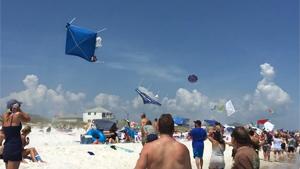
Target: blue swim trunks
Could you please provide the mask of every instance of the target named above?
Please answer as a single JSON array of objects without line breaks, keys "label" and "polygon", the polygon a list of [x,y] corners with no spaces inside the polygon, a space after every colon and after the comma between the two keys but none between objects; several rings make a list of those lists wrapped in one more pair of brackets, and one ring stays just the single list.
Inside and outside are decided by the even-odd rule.
[{"label": "blue swim trunks", "polygon": [[193,157],[196,158],[196,157],[201,158],[203,157],[204,148],[204,144],[200,145],[202,144],[198,144],[197,146],[193,146]]}]

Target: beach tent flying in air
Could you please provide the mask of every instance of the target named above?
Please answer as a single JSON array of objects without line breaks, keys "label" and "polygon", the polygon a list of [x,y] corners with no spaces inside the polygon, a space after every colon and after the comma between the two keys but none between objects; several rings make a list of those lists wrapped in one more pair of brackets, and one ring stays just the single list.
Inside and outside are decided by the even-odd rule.
[{"label": "beach tent flying in air", "polygon": [[196,83],[198,81],[198,77],[194,74],[188,76],[188,81],[192,83]]},{"label": "beach tent flying in air", "polygon": [[236,112],[236,111],[233,105],[231,100],[230,100],[225,103],[225,107],[227,114],[227,116],[230,116]]},{"label": "beach tent flying in air", "polygon": [[152,104],[156,105],[161,106],[161,103],[160,103],[149,96],[143,92],[142,93],[139,89],[135,89],[136,92],[140,95],[142,99],[144,104]]},{"label": "beach tent flying in air", "polygon": [[95,49],[102,46],[101,44],[102,38],[96,35],[101,31],[94,31],[84,28],[73,25],[72,26],[72,22],[76,19],[73,19],[71,22],[67,23],[66,27],[67,31],[66,40],[65,53],[68,55],[73,55],[78,56],[90,62],[96,62],[97,60],[96,56],[95,55]]}]

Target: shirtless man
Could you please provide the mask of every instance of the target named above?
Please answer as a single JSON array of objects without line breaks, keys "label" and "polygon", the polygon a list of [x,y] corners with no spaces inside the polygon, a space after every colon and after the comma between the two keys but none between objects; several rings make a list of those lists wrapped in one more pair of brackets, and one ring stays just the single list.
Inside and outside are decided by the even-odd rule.
[{"label": "shirtless man", "polygon": [[140,156],[136,164],[135,169],[155,169],[159,168],[166,169],[192,169],[191,164],[189,151],[186,146],[178,142],[172,137],[174,130],[174,122],[172,116],[169,114],[162,114],[158,122],[158,130],[160,133],[160,138],[152,142],[145,144],[140,154]]}]

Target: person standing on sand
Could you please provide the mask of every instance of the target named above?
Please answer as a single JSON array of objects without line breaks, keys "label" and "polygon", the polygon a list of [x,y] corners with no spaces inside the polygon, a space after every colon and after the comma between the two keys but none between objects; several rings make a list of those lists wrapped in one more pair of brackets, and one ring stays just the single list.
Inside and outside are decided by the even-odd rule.
[{"label": "person standing on sand", "polygon": [[146,138],[147,136],[145,134],[144,127],[148,121],[148,120],[145,113],[144,112],[141,116],[141,130],[142,144],[143,146],[146,142]]},{"label": "person standing on sand", "polygon": [[22,128],[22,126],[21,122],[29,122],[31,118],[30,117],[29,115],[21,110],[21,102],[18,101],[14,99],[11,100],[7,102],[7,107],[10,111],[3,113],[2,117],[3,121],[3,125],[2,128],[5,136],[5,140],[3,152],[3,159],[5,163],[6,169],[18,169],[21,161],[22,161],[22,143],[21,136],[20,132]]},{"label": "person standing on sand", "polygon": [[136,164],[135,169],[192,169],[191,164],[189,151],[186,146],[178,142],[172,137],[174,132],[174,122],[171,114],[162,114],[158,121],[158,130],[160,134],[160,138],[152,142],[145,144],[140,154],[140,156]]},{"label": "person standing on sand", "polygon": [[217,131],[210,130],[209,133],[208,138],[209,140],[212,144],[212,150],[211,157],[209,165],[209,169],[223,169],[225,168],[224,153],[226,145],[225,146],[225,141],[223,140],[223,136],[221,132],[222,131],[216,130]]},{"label": "person standing on sand", "polygon": [[231,135],[232,139],[232,143],[235,149],[236,149],[236,153],[234,157],[234,162],[232,168],[233,169],[259,169],[260,165],[258,154],[257,154],[252,146],[252,142],[248,132],[244,127],[236,127],[233,131]]},{"label": "person standing on sand", "polygon": [[203,167],[203,156],[204,146],[204,142],[207,138],[207,134],[205,130],[202,128],[201,127],[201,121],[199,120],[194,121],[195,124],[195,128],[194,128],[190,131],[189,135],[192,139],[193,155],[194,156],[197,168],[198,169],[202,169]]}]

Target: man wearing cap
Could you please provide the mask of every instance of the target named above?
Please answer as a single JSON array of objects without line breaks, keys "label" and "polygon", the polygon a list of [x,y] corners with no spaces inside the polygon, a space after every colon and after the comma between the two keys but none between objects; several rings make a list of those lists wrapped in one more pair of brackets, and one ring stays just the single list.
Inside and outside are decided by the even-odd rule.
[{"label": "man wearing cap", "polygon": [[193,155],[196,163],[197,169],[202,169],[203,165],[203,158],[204,144],[204,140],[206,140],[207,136],[207,135],[206,131],[202,128],[201,127],[201,121],[199,120],[194,121],[195,124],[195,128],[194,128],[190,131],[189,135],[192,139]]}]

